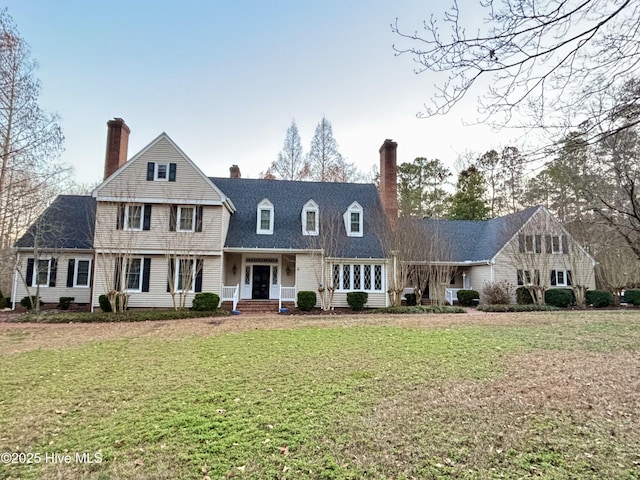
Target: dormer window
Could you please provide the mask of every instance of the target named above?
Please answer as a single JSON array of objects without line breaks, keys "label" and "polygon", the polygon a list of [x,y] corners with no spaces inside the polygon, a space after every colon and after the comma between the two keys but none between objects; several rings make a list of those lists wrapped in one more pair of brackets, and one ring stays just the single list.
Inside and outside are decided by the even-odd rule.
[{"label": "dormer window", "polygon": [[346,231],[348,236],[355,237],[363,237],[363,208],[355,201],[346,211],[343,216]]},{"label": "dormer window", "polygon": [[258,204],[257,213],[257,225],[256,234],[273,234],[274,214],[274,208],[272,203],[267,199],[265,199]]},{"label": "dormer window", "polygon": [[309,200],[303,207],[301,220],[302,226],[302,231],[303,235],[308,236],[317,236],[319,233],[319,209],[317,204],[313,200]]}]

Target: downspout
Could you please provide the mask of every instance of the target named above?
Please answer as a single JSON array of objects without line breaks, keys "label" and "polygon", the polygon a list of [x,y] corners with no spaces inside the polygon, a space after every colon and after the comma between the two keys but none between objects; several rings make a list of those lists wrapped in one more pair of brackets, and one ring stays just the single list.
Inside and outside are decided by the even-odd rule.
[{"label": "downspout", "polygon": [[495,282],[494,275],[494,262],[492,261],[488,261],[488,263],[490,266],[490,273],[491,283],[493,283]]},{"label": "downspout", "polygon": [[93,257],[92,268],[91,276],[92,275],[91,285],[90,292],[90,312],[93,313],[94,311],[94,294],[95,282],[95,278],[97,254],[94,249]]},{"label": "downspout", "polygon": [[[14,271],[14,282],[12,294],[12,305],[11,310],[15,310],[16,297],[16,293],[18,281],[18,272],[17,267]],[[20,265],[20,255],[21,254],[17,253],[16,265]]]}]

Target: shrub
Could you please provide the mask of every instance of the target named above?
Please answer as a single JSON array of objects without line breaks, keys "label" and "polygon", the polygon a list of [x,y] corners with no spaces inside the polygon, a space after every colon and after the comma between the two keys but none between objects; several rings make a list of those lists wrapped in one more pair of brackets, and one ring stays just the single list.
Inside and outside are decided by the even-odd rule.
[{"label": "shrub", "polygon": [[585,296],[587,304],[592,306],[596,308],[600,308],[609,306],[613,305],[613,297],[611,293],[607,291],[601,290],[588,290]]},{"label": "shrub", "polygon": [[353,311],[358,311],[363,310],[364,306],[368,299],[368,293],[364,292],[347,292],[347,302]]},{"label": "shrub", "polygon": [[532,296],[527,287],[521,286],[516,289],[516,298],[517,304],[522,305],[526,305],[534,303]]},{"label": "shrub", "polygon": [[474,290],[463,290],[458,290],[457,296],[459,305],[467,307],[473,306],[477,303],[473,300],[479,300],[480,296],[478,291]]},{"label": "shrub", "polygon": [[220,298],[217,294],[208,292],[201,293],[197,293],[194,298],[192,302],[192,310],[197,311],[213,311],[217,309],[220,303]]},{"label": "shrub", "polygon": [[483,299],[484,303],[493,305],[498,304],[510,304],[512,300],[513,285],[506,281],[502,281],[500,282],[485,283],[483,287]]},{"label": "shrub", "polygon": [[74,297],[60,297],[58,307],[61,310],[68,310],[71,304],[75,299]]},{"label": "shrub", "polygon": [[417,304],[417,298],[415,293],[410,293],[406,294],[405,293],[406,302],[406,306],[416,306]]},{"label": "shrub", "polygon": [[37,315],[32,313],[28,313],[14,317],[8,321],[23,323],[69,323],[128,322],[170,320],[178,319],[210,317],[213,316],[218,317],[231,315],[226,310],[220,309],[213,311],[206,311],[200,312],[189,310],[165,310],[156,309],[154,310],[132,310],[119,314],[100,312],[67,312],[50,311]]},{"label": "shrub", "polygon": [[107,295],[103,294],[98,297],[100,307],[103,312],[107,312],[108,313],[112,311]]},{"label": "shrub", "polygon": [[627,290],[625,293],[625,298],[626,302],[635,306],[640,306],[640,290],[634,289],[632,290]]},{"label": "shrub", "polygon": [[387,314],[418,314],[431,313],[438,314],[461,313],[467,313],[464,309],[458,306],[427,306],[418,305],[412,306],[389,307],[372,310],[369,313],[380,314],[378,313]]},{"label": "shrub", "polygon": [[557,288],[553,288],[545,291],[545,303],[549,305],[555,306],[561,308],[566,308],[575,302],[575,297],[574,293],[572,289]]},{"label": "shrub", "polygon": [[[32,304],[35,305],[37,297],[35,295],[31,295],[31,301],[29,296],[25,296],[20,302],[20,304],[24,307],[28,309],[32,309]],[[39,302],[40,306],[44,305],[44,301],[43,303],[41,299]]]},{"label": "shrub", "polygon": [[303,311],[310,311],[314,309],[317,301],[316,292],[312,291],[299,291],[297,297],[297,304],[299,309]]},{"label": "shrub", "polygon": [[545,311],[557,311],[559,307],[555,307],[551,305],[523,304],[517,304],[501,305],[495,304],[497,305],[479,305],[478,310],[486,312],[522,312]]}]

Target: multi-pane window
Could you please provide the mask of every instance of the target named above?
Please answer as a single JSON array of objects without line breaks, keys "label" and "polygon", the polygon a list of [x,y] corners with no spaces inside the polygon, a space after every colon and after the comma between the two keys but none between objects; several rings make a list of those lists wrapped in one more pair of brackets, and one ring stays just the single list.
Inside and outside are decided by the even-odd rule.
[{"label": "multi-pane window", "polygon": [[78,260],[75,262],[75,266],[74,287],[88,287],[90,284],[90,272],[91,260]]},{"label": "multi-pane window", "polygon": [[562,240],[560,236],[552,236],[551,239],[552,253],[562,253]]},{"label": "multi-pane window", "polygon": [[125,276],[125,281],[126,289],[132,291],[141,291],[142,271],[142,258],[134,258],[127,261]]},{"label": "multi-pane window", "polygon": [[341,264],[343,265],[334,265],[332,278],[333,284],[337,290],[343,290],[348,291],[352,290],[373,291],[382,291],[383,287],[383,270],[381,265]]},{"label": "multi-pane window", "polygon": [[260,212],[260,229],[263,230],[270,230],[270,211],[267,209],[261,209]]},{"label": "multi-pane window", "polygon": [[550,286],[572,286],[572,275],[570,270],[551,270],[550,275]]},{"label": "multi-pane window", "polygon": [[319,208],[315,201],[309,200],[303,207],[301,220],[302,224],[302,231],[303,235],[308,236],[315,236],[319,234]]},{"label": "multi-pane window", "polygon": [[273,234],[274,224],[274,208],[272,203],[267,199],[265,199],[258,204],[257,213],[257,220],[256,233],[261,234]]},{"label": "multi-pane window", "polygon": [[182,207],[178,207],[178,217],[177,221],[178,227],[178,231],[194,232],[196,208],[192,207],[184,207],[180,206]]},{"label": "multi-pane window", "polygon": [[250,266],[246,266],[245,269],[244,284],[246,285],[250,285],[251,283],[251,268]]},{"label": "multi-pane window", "polygon": [[310,210],[306,212],[306,231],[309,232],[314,232],[316,229],[316,216],[317,212],[312,210]]},{"label": "multi-pane window", "polygon": [[274,286],[278,284],[278,267],[276,266],[272,266],[272,285],[274,285]]},{"label": "multi-pane window", "polygon": [[125,211],[125,229],[130,230],[142,230],[143,210],[143,205],[127,205]]},{"label": "multi-pane window", "polygon": [[353,233],[359,233],[360,231],[360,213],[358,212],[351,212],[350,217],[351,217],[350,224],[350,232]]},{"label": "multi-pane window", "polygon": [[343,215],[344,223],[346,232],[348,236],[355,237],[363,237],[363,210],[361,206],[355,201],[347,210]]},{"label": "multi-pane window", "polygon": [[165,181],[168,180],[169,166],[168,164],[164,163],[156,163],[155,168],[155,180]]},{"label": "multi-pane window", "polygon": [[193,291],[194,285],[194,278],[195,274],[194,267],[194,263],[193,259],[179,259],[176,263],[175,291],[179,292],[186,291]]},{"label": "multi-pane window", "polygon": [[35,274],[33,278],[33,287],[38,285],[43,286],[49,286],[50,264],[50,259],[45,260],[38,260],[36,264],[36,269]]}]

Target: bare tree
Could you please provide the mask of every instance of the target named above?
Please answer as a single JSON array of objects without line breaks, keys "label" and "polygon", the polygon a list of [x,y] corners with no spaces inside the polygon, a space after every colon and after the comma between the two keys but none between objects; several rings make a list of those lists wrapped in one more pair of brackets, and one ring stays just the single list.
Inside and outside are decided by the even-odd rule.
[{"label": "bare tree", "polygon": [[[434,15],[422,23],[422,32],[405,26],[397,19],[391,28],[400,38],[400,44],[394,47],[398,55],[411,55],[418,64],[416,73],[433,72],[443,74],[431,105],[425,105],[424,116],[445,114],[476,88],[481,90],[478,109],[481,116],[495,125],[540,128],[552,133],[556,137],[579,125],[590,124],[586,139],[591,142],[638,123],[639,117],[627,125],[614,125],[605,132],[595,131],[596,126],[613,111],[608,107],[595,112],[589,109],[592,95],[625,82],[637,69],[640,52],[639,3],[632,0],[609,2],[598,0],[571,1],[561,0],[530,1],[510,0],[486,0],[475,6],[465,4],[465,8],[478,8],[483,12],[466,12],[476,21],[468,23],[458,3],[454,0],[453,5],[441,19]],[[628,106],[638,102],[638,96],[629,98]]]},{"label": "bare tree", "polygon": [[278,155],[278,159],[272,163],[264,178],[272,177],[287,180],[301,180],[309,176],[309,166],[305,161],[301,141],[295,120],[294,119],[286,132],[283,148]]},{"label": "bare tree", "polygon": [[38,64],[31,58],[29,47],[19,33],[10,15],[5,8],[0,13],[0,153],[1,157],[0,174],[0,249],[2,266],[13,265],[11,247],[17,239],[53,199],[57,189],[68,171],[56,162],[62,148],[63,138],[56,117],[43,111],[38,104],[40,85],[34,74]]}]

